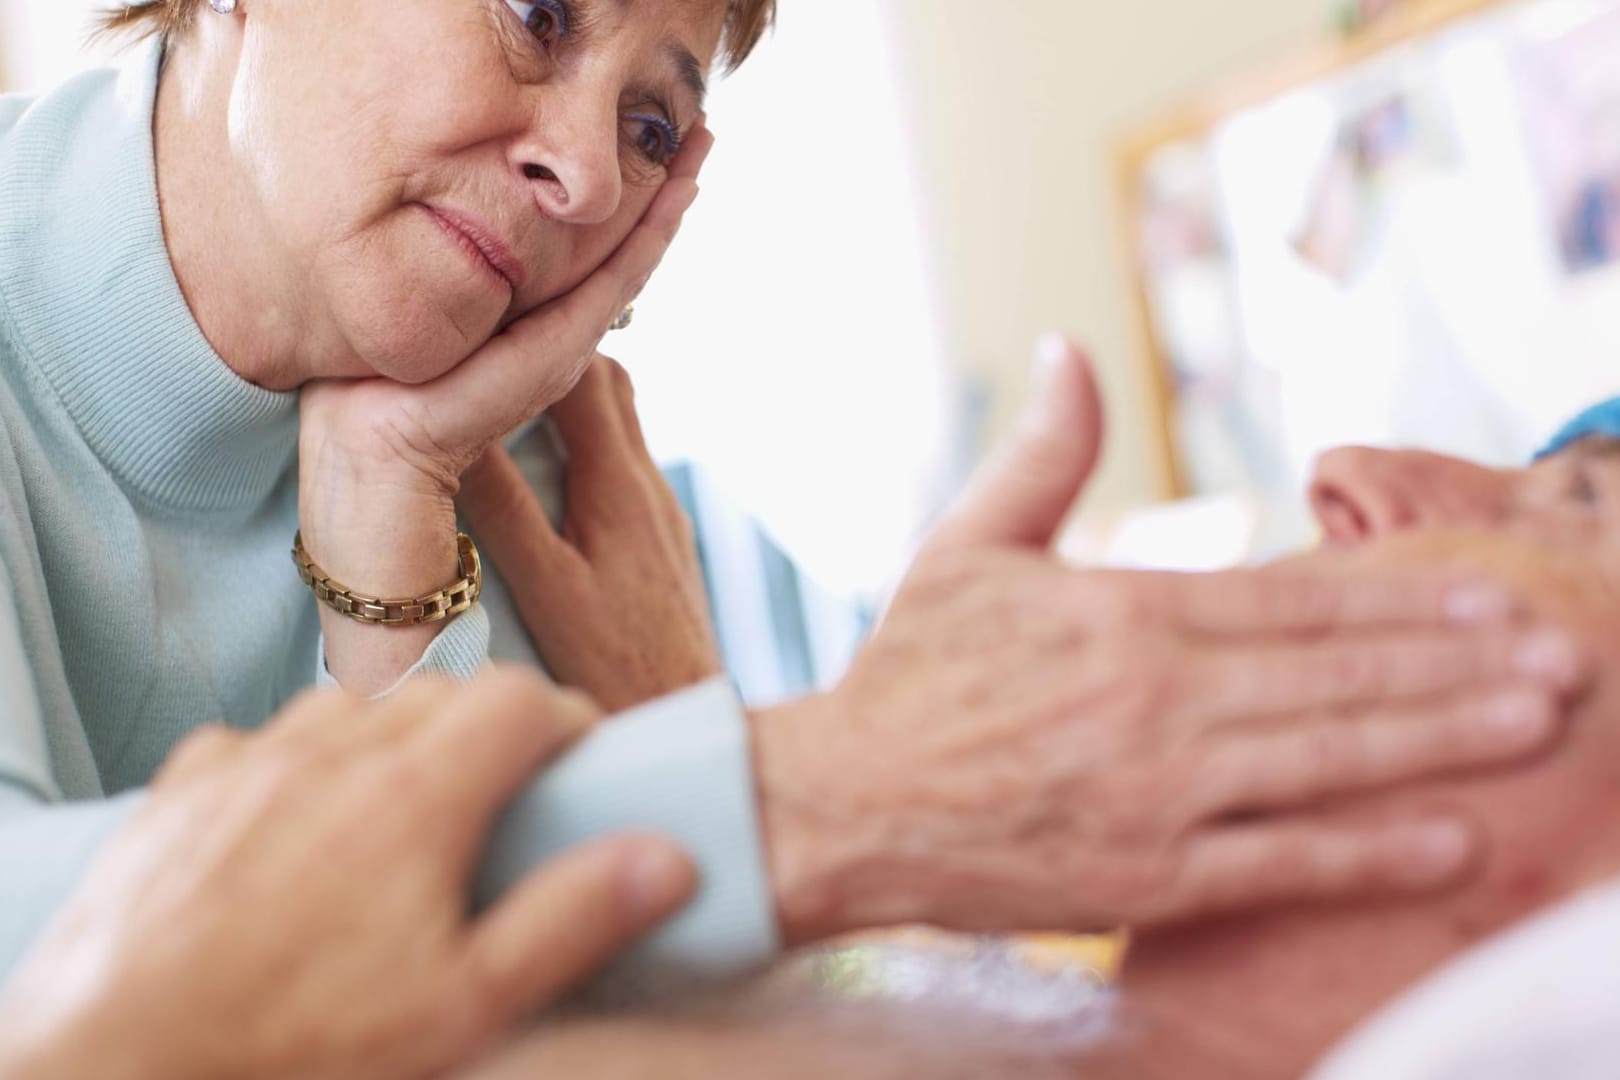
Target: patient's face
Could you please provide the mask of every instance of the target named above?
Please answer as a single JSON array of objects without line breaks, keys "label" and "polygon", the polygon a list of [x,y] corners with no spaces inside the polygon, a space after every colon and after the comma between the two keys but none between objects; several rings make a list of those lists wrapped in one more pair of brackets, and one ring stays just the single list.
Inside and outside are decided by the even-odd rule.
[{"label": "patient's face", "polygon": [[1337,545],[1354,545],[1412,530],[1457,529],[1505,529],[1533,535],[1605,532],[1620,536],[1620,441],[1620,439],[1589,437],[1527,468],[1494,469],[1447,456],[1421,451],[1395,451],[1350,447],[1330,451],[1319,460],[1308,492],[1312,506],[1328,542]]},{"label": "patient's face", "polygon": [[[1276,1014],[1271,1030],[1242,1049],[1240,1067],[1206,1076],[1299,1077],[1319,1055],[1377,1008],[1476,943],[1593,885],[1620,876],[1620,562],[1613,539],[1600,529],[1554,526],[1564,515],[1527,508],[1502,510],[1499,527],[1468,531],[1412,530],[1352,550],[1322,550],[1303,557],[1300,564],[1319,567],[1466,567],[1516,588],[1537,617],[1572,631],[1594,660],[1594,678],[1575,703],[1567,736],[1540,758],[1514,767],[1463,775],[1320,808],[1325,817],[1365,818],[1446,810],[1464,813],[1480,827],[1488,854],[1471,878],[1454,891],[1426,899],[1301,907],[1139,935],[1125,969],[1126,1000],[1146,1001],[1155,1027],[1196,1026],[1226,994],[1251,1013]],[[1481,481],[1493,490],[1533,481],[1497,476]]]}]

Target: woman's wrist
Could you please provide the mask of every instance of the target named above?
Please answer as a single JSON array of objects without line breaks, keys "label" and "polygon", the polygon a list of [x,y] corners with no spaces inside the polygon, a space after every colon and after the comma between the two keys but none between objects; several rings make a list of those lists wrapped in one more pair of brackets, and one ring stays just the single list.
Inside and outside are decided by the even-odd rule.
[{"label": "woman's wrist", "polygon": [[[454,493],[405,465],[365,464],[326,445],[316,447],[300,468],[300,528],[305,551],[327,576],[355,592],[389,599],[422,596],[444,588],[459,576]],[[389,689],[421,658],[446,623],[397,626],[361,623],[321,604],[320,611],[328,671],[346,690],[369,697]]]}]

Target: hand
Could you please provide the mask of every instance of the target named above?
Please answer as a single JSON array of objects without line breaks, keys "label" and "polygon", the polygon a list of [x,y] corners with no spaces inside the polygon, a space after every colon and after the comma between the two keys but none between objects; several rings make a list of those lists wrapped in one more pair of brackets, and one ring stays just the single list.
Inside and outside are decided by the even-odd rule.
[{"label": "hand", "polygon": [[[410,386],[383,379],[314,383],[304,388],[300,401],[300,524],[308,553],[331,577],[362,593],[390,598],[420,595],[441,588],[456,577],[454,500],[462,474],[492,445],[566,395],[593,360],[597,344],[615,317],[640,291],[666,251],[697,192],[696,176],[714,140],[701,125],[688,137],[649,209],[612,256],[574,290],[513,323],[449,373],[424,385]],[[420,657],[439,627],[381,628],[360,624],[322,607],[329,670],[345,688],[367,695],[387,689]]]},{"label": "hand", "polygon": [[1526,758],[1556,737],[1564,694],[1582,678],[1582,659],[1563,635],[1515,626],[1510,597],[1443,573],[1293,568],[1192,576],[1068,570],[1046,548],[1098,455],[1101,410],[1083,358],[1061,347],[1023,427],[932,536],[873,637],[835,691],[754,717],[755,750],[769,865],[784,934],[795,943],[865,926],[920,922],[967,930],[1084,930],[1163,922],[1287,901],[1434,889],[1458,879],[1475,853],[1466,823],[1445,818],[1334,825],[1309,815],[1324,800],[1442,773]]},{"label": "hand", "polygon": [[495,816],[522,783],[593,722],[598,712],[578,695],[546,687],[536,673],[501,671],[466,685],[422,679],[379,705],[331,692],[301,697],[259,735],[204,728],[176,749],[131,823],[100,852],[81,885],[0,995],[0,1072],[8,1077],[315,1078],[426,1077],[466,1061],[492,1037],[571,987],[677,906],[693,887],[686,857],[662,839],[621,837],[588,844],[543,866],[477,919],[467,918],[469,879]]},{"label": "hand", "polygon": [[539,652],[558,681],[584,690],[614,713],[702,681],[724,670],[708,617],[706,595],[690,524],[646,448],[628,375],[615,361],[598,356],[570,395],[550,409],[568,451],[565,523],[559,537],[533,492],[505,451],[493,448],[465,475],[458,502],[486,558],[499,569]]}]

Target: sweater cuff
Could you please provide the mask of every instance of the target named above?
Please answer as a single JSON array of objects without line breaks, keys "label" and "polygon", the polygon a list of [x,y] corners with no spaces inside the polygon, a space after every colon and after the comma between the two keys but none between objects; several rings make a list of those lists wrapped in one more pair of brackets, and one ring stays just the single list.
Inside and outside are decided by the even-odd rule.
[{"label": "sweater cuff", "polygon": [[715,679],[608,720],[542,774],[511,804],[495,831],[477,881],[477,901],[486,905],[544,861],[583,841],[622,830],[653,831],[672,837],[694,858],[700,873],[700,888],[686,909],[618,960],[592,988],[594,997],[643,997],[739,976],[769,961],[780,949],[757,817],[747,722],[741,705],[724,680]]},{"label": "sweater cuff", "polygon": [[[421,658],[397,680],[394,685],[374,696],[373,700],[391,695],[410,679],[424,674],[445,675],[461,679],[471,679],[488,663],[491,625],[482,604],[476,604],[450,621],[432,641]],[[340,686],[328,670],[324,634],[320,636],[315,684],[326,689]]]}]

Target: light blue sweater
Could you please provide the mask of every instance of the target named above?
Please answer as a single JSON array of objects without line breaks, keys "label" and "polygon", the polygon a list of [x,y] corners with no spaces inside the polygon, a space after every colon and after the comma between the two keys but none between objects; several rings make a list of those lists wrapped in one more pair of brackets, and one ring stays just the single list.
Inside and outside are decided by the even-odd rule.
[{"label": "light blue sweater", "polygon": [[[208,721],[255,728],[323,670],[315,602],[298,580],[288,554],[295,526],[297,395],[267,392],[240,380],[213,352],[185,305],[164,247],[155,183],[151,126],[159,54],[153,46],[120,72],[90,72],[37,100],[0,96],[0,685],[0,977],[71,889],[100,842],[141,798],[140,790],[179,738]],[[705,872],[700,899],[634,958],[633,967],[721,975],[767,958],[775,949],[774,926],[760,859],[745,727],[739,704],[718,680],[611,721],[521,795],[497,832],[481,876],[481,892],[490,895],[548,854],[602,831],[628,826],[661,830],[685,842]],[[470,675],[489,654],[490,622],[481,606],[449,624],[414,670]],[[510,612],[494,578],[490,607]],[[523,651],[527,640],[501,643],[504,656]],[[508,616],[498,633],[522,634]]]}]

